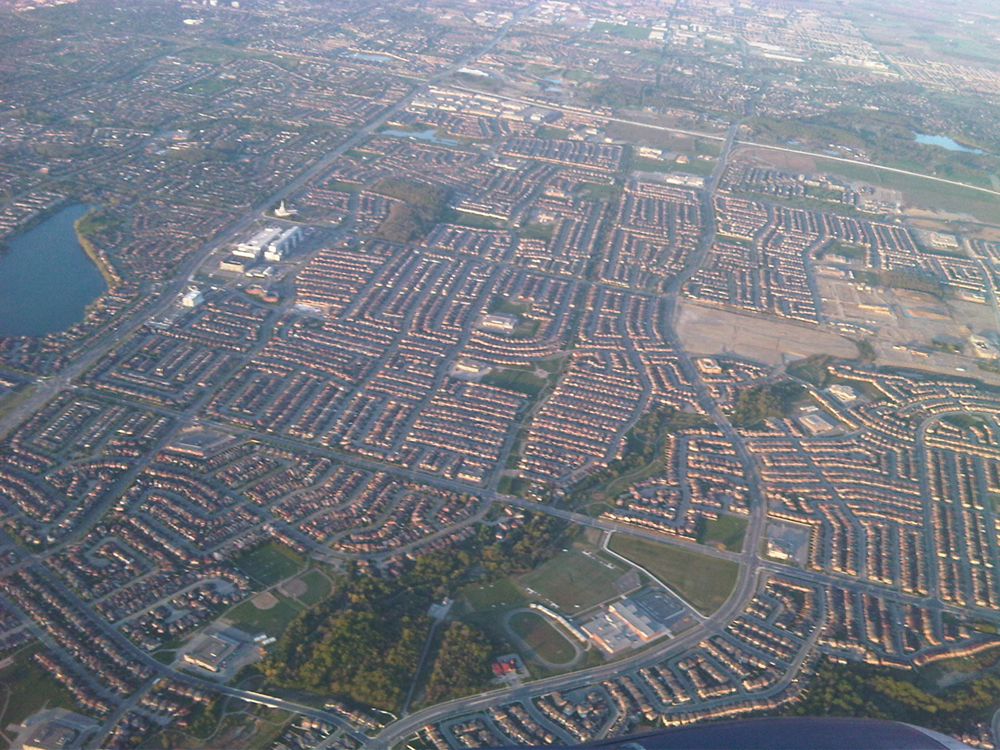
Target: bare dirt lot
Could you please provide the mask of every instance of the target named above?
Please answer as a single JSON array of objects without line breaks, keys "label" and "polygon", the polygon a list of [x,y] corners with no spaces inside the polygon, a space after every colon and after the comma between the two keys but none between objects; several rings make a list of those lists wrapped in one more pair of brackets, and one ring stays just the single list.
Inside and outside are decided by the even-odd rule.
[{"label": "bare dirt lot", "polygon": [[836,357],[853,358],[859,356],[856,347],[848,338],[835,333],[817,330],[769,318],[759,318],[682,301],[678,305],[680,312],[677,329],[685,348],[695,354],[730,354],[777,367],[788,360],[816,354],[828,354]]}]

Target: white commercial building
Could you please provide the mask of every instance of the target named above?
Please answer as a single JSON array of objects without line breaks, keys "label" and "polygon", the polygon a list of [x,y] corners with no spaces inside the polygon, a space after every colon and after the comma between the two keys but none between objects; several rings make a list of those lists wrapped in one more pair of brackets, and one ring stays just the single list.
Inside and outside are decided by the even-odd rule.
[{"label": "white commercial building", "polygon": [[292,249],[298,244],[302,237],[302,233],[300,227],[291,227],[282,232],[278,236],[268,243],[264,251],[264,256],[267,261],[281,261],[287,252]]},{"label": "white commercial building", "polygon": [[239,243],[233,251],[233,254],[242,257],[257,259],[268,246],[282,234],[281,227],[268,227],[260,231],[247,241]]},{"label": "white commercial building", "polygon": [[184,307],[193,308],[200,304],[203,300],[203,296],[201,292],[195,289],[193,289],[186,292],[182,297],[180,303]]}]

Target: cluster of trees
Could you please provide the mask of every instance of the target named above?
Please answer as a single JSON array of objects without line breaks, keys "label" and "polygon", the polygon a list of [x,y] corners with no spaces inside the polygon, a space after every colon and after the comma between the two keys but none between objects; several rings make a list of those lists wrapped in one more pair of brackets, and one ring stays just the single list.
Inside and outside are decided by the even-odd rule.
[{"label": "cluster of trees", "polygon": [[792,404],[803,392],[803,387],[796,383],[783,382],[756,386],[744,390],[740,395],[733,409],[731,421],[735,426],[745,428],[757,425],[766,419],[786,416],[791,412]]},{"label": "cluster of trees", "polygon": [[977,721],[987,718],[1000,695],[1000,676],[987,674],[936,694],[930,693],[918,686],[919,672],[902,672],[865,664],[837,664],[826,661],[812,679],[803,700],[785,711],[786,715],[822,715],[888,719],[910,723],[946,733],[956,733],[967,729]]},{"label": "cluster of trees", "polygon": [[603,469],[590,475],[574,486],[573,492],[570,498],[571,502],[582,499],[585,493],[594,492],[605,487],[620,477],[637,471],[661,457],[665,435],[687,428],[706,424],[706,418],[702,415],[688,413],[680,411],[673,407],[657,404],[642,416],[625,436],[625,443],[622,457],[611,462]]},{"label": "cluster of trees", "polygon": [[492,676],[490,665],[494,657],[494,647],[482,631],[468,625],[456,622],[451,624],[445,634],[426,688],[424,699],[430,703],[438,703],[478,692],[486,688]]},{"label": "cluster of trees", "polygon": [[269,682],[277,686],[306,690],[326,695],[336,695],[387,710],[398,708],[415,671],[430,625],[428,618],[403,602],[398,611],[389,603],[405,592],[391,591],[391,585],[370,585],[381,580],[363,577],[347,583],[330,604],[302,614],[291,623],[279,640],[275,650],[259,667]]},{"label": "cluster of trees", "polygon": [[816,387],[823,388],[827,386],[832,378],[828,367],[835,362],[833,356],[822,354],[815,354],[791,364],[787,368],[788,374],[810,383]]},{"label": "cluster of trees", "polygon": [[[571,542],[574,531],[567,523],[547,515],[533,513],[522,526],[510,532],[500,541],[484,539],[478,553],[478,560],[484,570],[493,577],[502,577],[525,572],[533,569],[558,553]],[[483,537],[494,534],[490,527],[483,527]]]},{"label": "cluster of trees", "polygon": [[920,275],[896,269],[881,271],[880,280],[883,286],[890,288],[921,292],[943,299],[947,296],[945,288],[941,281],[933,277]]},{"label": "cluster of trees", "polygon": [[374,233],[377,237],[398,242],[407,242],[424,235],[436,223],[441,220],[446,210],[450,194],[448,190],[439,186],[391,178],[386,178],[379,181],[372,187],[372,191],[403,202],[393,204],[387,217]]},{"label": "cluster of trees", "polygon": [[[497,541],[493,527],[481,526],[480,535],[464,549],[442,550],[419,556],[405,573],[390,579],[351,570],[326,602],[299,615],[287,628],[268,657],[258,665],[268,682],[277,686],[336,696],[390,711],[398,710],[414,677],[432,623],[426,614],[429,604],[453,593],[473,577],[480,580],[528,571],[557,553],[569,540],[567,523],[541,514],[530,514],[525,523]],[[446,632],[428,683],[427,698],[434,701],[476,691],[489,679],[488,665],[493,655],[493,646],[482,633],[468,626],[455,624]]]}]

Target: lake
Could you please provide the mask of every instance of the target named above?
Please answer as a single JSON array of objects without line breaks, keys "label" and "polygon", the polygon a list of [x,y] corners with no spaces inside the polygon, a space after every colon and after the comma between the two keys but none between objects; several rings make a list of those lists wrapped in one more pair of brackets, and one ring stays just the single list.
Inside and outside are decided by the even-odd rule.
[{"label": "lake", "polygon": [[915,137],[916,142],[926,145],[936,145],[951,151],[954,151],[979,154],[985,154],[986,152],[979,149],[966,146],[958,142],[947,136],[920,134],[916,132]]},{"label": "lake", "polygon": [[89,212],[94,207],[85,203],[62,209],[31,229],[6,242],[5,252],[0,257],[0,335],[33,336],[66,330],[84,317],[86,307],[106,291],[107,285],[99,270],[80,246],[74,228],[75,221]]},{"label": "lake", "polygon": [[[895,721],[826,717],[786,717],[736,720],[663,730],[597,741],[576,746],[576,750],[634,750],[638,748],[642,750],[946,750],[950,747],[966,747],[942,735]],[[561,750],[554,745],[550,750]]]}]

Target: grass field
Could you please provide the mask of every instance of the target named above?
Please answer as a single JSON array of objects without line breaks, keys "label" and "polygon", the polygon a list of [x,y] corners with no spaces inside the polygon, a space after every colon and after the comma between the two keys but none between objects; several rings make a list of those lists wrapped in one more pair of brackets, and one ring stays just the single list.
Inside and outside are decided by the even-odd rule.
[{"label": "grass field", "polygon": [[613,597],[617,594],[612,584],[628,571],[625,566],[613,564],[599,558],[586,555],[579,546],[569,551],[558,555],[532,571],[519,577],[516,582],[521,588],[534,590],[538,595],[554,602],[563,610],[570,613],[588,608]]},{"label": "grass field", "polygon": [[73,711],[77,711],[73,697],[62,685],[44,671],[32,657],[41,648],[28,648],[15,655],[13,664],[0,671],[0,706],[6,699],[6,706],[0,718],[0,727],[20,723],[26,718],[36,712],[45,708],[60,707]]},{"label": "grass field", "polygon": [[609,185],[589,182],[585,182],[580,184],[576,192],[577,197],[592,201],[616,201],[620,196],[622,192],[622,188],[617,185]]},{"label": "grass field", "polygon": [[238,568],[252,578],[265,586],[270,586],[295,574],[305,562],[300,555],[289,548],[275,542],[270,542],[254,549],[236,556],[233,561]]},{"label": "grass field", "polygon": [[492,301],[489,308],[490,313],[501,313],[517,315],[523,315],[530,312],[532,305],[530,301],[516,302],[501,296],[496,296]]},{"label": "grass field", "polygon": [[923,177],[895,173],[877,169],[861,164],[850,164],[826,160],[821,157],[814,157],[819,169],[851,179],[863,180],[871,184],[901,191],[907,201],[919,207],[971,214],[983,222],[1000,223],[1000,197],[994,197],[982,192],[957,185],[952,185]]},{"label": "grass field", "polygon": [[546,621],[542,616],[532,612],[519,612],[511,616],[509,623],[512,630],[541,658],[554,664],[565,664],[571,661],[575,655],[575,650],[562,634]]},{"label": "grass field", "polygon": [[236,81],[227,81],[217,78],[208,78],[196,82],[182,89],[182,93],[201,95],[213,96],[220,93],[230,87],[235,85]]},{"label": "grass field", "polygon": [[732,552],[741,552],[748,523],[746,519],[740,517],[728,515],[722,515],[717,519],[711,520],[703,518],[697,529],[697,541],[702,544],[725,549]]},{"label": "grass field", "polygon": [[494,609],[505,609],[515,606],[525,606],[528,602],[524,594],[508,579],[503,579],[494,583],[481,586],[470,586],[463,590],[462,594],[475,612]]},{"label": "grass field", "polygon": [[331,594],[331,584],[328,578],[318,571],[313,570],[303,575],[300,579],[307,587],[307,591],[298,597],[300,601],[310,607],[326,599]]},{"label": "grass field", "polygon": [[547,384],[547,380],[539,377],[528,371],[511,369],[494,369],[483,378],[483,383],[505,389],[532,396],[538,396]]},{"label": "grass field", "polygon": [[224,616],[250,635],[262,632],[278,638],[291,621],[303,610],[301,606],[294,603],[289,599],[272,591],[279,598],[279,602],[269,609],[262,610],[257,608],[250,599],[238,605]]},{"label": "grass field", "polygon": [[455,209],[446,209],[442,217],[442,221],[462,226],[466,226],[471,228],[492,229],[496,229],[500,228],[502,223],[499,219],[495,219],[488,217],[470,213]]},{"label": "grass field", "polygon": [[642,539],[613,534],[609,544],[610,549],[641,566],[670,586],[703,615],[710,615],[722,605],[735,586],[739,569],[736,563]]},{"label": "grass field", "polygon": [[650,31],[648,27],[619,24],[615,24],[599,21],[594,23],[591,30],[594,32],[606,32],[614,36],[620,36],[635,39],[648,39]]},{"label": "grass field", "polygon": [[[498,484],[497,491],[501,494],[517,496],[521,496],[531,488],[531,481],[522,478],[508,475],[503,475]],[[508,465],[507,468],[516,468],[516,461],[513,466]]]}]

